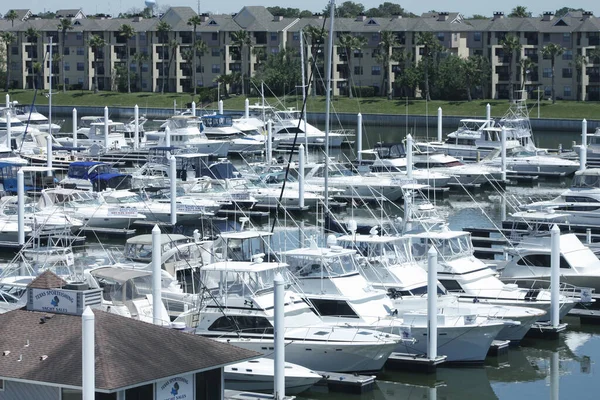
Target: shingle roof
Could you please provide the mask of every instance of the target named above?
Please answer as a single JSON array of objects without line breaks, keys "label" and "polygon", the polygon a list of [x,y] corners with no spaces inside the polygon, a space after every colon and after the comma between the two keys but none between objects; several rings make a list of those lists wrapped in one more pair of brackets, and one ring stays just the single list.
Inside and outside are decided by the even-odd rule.
[{"label": "shingle roof", "polygon": [[42,274],[38,275],[35,279],[28,284],[27,288],[46,289],[54,289],[61,288],[68,284],[66,281],[49,270],[45,270]]},{"label": "shingle roof", "polygon": [[[13,12],[14,11],[15,11],[17,15],[17,19],[14,21],[22,21],[32,13],[30,9],[12,9]],[[11,11],[11,10],[7,10],[10,11]]]},{"label": "shingle roof", "polygon": [[80,9],[60,9],[62,10],[57,10],[55,14],[57,18],[62,17],[74,17],[82,10]]},{"label": "shingle roof", "polygon": [[[202,371],[256,357],[258,353],[191,334],[95,310],[95,343],[96,389],[110,391],[195,371]],[[25,380],[81,387],[82,377],[81,351],[82,319],[78,316],[55,314],[44,323],[40,322],[45,313],[21,310],[15,310],[0,315],[0,351],[10,351],[9,355],[0,355],[0,378]],[[44,361],[40,358],[44,355],[48,356]]]}]

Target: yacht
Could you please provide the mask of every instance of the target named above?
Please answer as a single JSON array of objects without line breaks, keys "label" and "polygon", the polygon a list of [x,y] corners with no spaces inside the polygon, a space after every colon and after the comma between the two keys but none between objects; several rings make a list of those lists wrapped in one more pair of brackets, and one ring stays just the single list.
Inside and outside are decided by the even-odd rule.
[{"label": "yacht", "polygon": [[[31,198],[25,197],[24,213],[24,224],[32,231],[37,234],[48,234],[73,233],[80,229],[84,224],[83,219],[65,210],[54,207],[48,208],[42,207]],[[18,201],[17,196],[4,196],[0,201],[0,220],[4,221],[6,228],[10,232],[11,225],[18,222]]]},{"label": "yacht", "polygon": [[14,105],[11,111],[15,114],[16,118],[20,120],[24,124],[43,132],[50,133],[54,134],[59,132],[61,128],[61,125],[53,123],[51,124],[46,116],[38,112],[35,106],[21,105],[23,106]]},{"label": "yacht", "polygon": [[[427,307],[428,283],[427,273],[412,257],[410,253],[410,239],[398,236],[377,235],[373,234],[363,235],[354,233],[350,235],[345,235],[337,238],[336,242],[346,249],[354,249],[358,252],[357,261],[360,272],[370,284],[377,289],[386,290],[396,309],[401,310],[423,309]],[[494,305],[488,305],[484,303],[460,302],[458,296],[446,293],[442,286],[438,282],[437,297],[438,308],[447,313],[455,312],[461,314],[468,312],[481,316],[518,322],[518,324],[506,324],[496,338],[502,340],[510,340],[512,344],[519,343],[536,321],[546,313],[542,310],[522,306]]]},{"label": "yacht", "polygon": [[[579,169],[580,165],[578,162],[549,154],[544,150],[534,149],[536,150],[529,150],[523,147],[519,146],[507,149],[506,158],[506,164],[507,174],[528,175],[551,177],[564,177],[569,176]],[[501,168],[501,161],[500,150],[495,150],[479,163],[481,165]]]},{"label": "yacht", "polygon": [[[131,147],[127,139],[124,134],[125,128],[124,123],[110,120],[108,122],[108,148],[106,148],[105,123],[103,119],[100,119],[99,122],[91,122],[86,131],[80,129],[77,133],[77,146],[89,148],[94,145],[105,151],[112,150],[126,149]],[[73,139],[72,134],[57,137],[57,141],[63,146],[69,147],[73,147]]]},{"label": "yacht", "polygon": [[[200,272],[204,288],[201,307],[182,314],[175,322],[184,322],[198,334],[262,353],[268,358],[274,357],[274,279],[279,273],[288,284],[286,264],[263,262],[258,260],[253,262],[239,261],[227,261],[214,263],[203,267]],[[284,296],[285,342],[286,360],[313,370],[323,370],[337,372],[379,371],[402,338],[395,335],[349,326],[334,326],[326,324],[303,299],[301,295],[286,288]]]},{"label": "yacht", "polygon": [[[308,301],[322,317],[325,322],[378,330],[382,332],[413,336],[417,340],[413,343],[403,342],[398,344],[395,351],[412,354],[423,355],[427,353],[427,342],[425,338],[428,331],[426,308],[407,310],[396,308],[385,291],[373,288],[358,271],[356,251],[335,246],[328,248],[319,248],[314,242],[310,248],[302,248],[281,252],[282,260],[297,279],[297,285]],[[446,355],[449,363],[482,363],[492,342],[504,327],[504,322],[466,313],[462,314],[450,314],[443,311],[438,314],[438,354]]]},{"label": "yacht", "polygon": [[83,190],[100,192],[108,189],[131,188],[131,175],[120,173],[109,164],[95,161],[75,161],[70,163],[67,172],[67,176],[59,182],[62,187]]},{"label": "yacht", "polygon": [[[301,117],[301,112],[292,108],[282,111],[275,111],[273,125],[273,138],[277,140],[279,147],[283,145],[287,146],[293,144],[296,137],[296,146],[306,143],[309,145],[317,145],[321,146],[325,145],[325,132],[306,122],[306,116]],[[335,132],[329,132],[329,147],[340,147],[346,136],[343,134]]]}]

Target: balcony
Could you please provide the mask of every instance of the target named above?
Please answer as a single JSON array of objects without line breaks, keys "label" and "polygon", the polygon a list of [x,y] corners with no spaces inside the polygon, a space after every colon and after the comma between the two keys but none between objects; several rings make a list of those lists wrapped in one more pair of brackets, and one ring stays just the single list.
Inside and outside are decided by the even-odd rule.
[{"label": "balcony", "polygon": [[498,74],[498,81],[509,81],[509,75],[507,74]]},{"label": "balcony", "polygon": [[600,83],[600,74],[592,74],[588,76],[589,80],[589,83]]},{"label": "balcony", "polygon": [[509,63],[510,60],[508,56],[498,56],[497,58],[497,62],[500,63]]}]

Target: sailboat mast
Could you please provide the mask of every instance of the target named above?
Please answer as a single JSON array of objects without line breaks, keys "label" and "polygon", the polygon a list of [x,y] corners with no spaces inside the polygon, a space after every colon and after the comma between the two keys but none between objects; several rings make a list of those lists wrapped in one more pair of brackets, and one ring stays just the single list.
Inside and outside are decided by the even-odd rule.
[{"label": "sailboat mast", "polygon": [[[302,98],[303,104],[302,115],[304,119],[303,124],[304,122],[304,128],[303,126],[305,142],[304,145],[306,153],[306,158],[308,158],[308,139],[306,123],[307,119],[306,112],[306,88],[307,90],[305,75],[305,68],[304,47],[304,43],[303,32],[304,31],[300,30],[300,48],[301,66],[302,88]],[[300,173],[304,173],[304,171],[300,171]]]},{"label": "sailboat mast", "polygon": [[328,186],[329,164],[330,163],[329,156],[329,145],[330,123],[330,112],[331,90],[331,85],[333,49],[334,23],[334,18],[335,0],[330,0],[330,26],[328,38],[328,54],[326,70],[326,104],[325,127],[325,155],[324,192],[325,212],[329,212],[329,190]]}]

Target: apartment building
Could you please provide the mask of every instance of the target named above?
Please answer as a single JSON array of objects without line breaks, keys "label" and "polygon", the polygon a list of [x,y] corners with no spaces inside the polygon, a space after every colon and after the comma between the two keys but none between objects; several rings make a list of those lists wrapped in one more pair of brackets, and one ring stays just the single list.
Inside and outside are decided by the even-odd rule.
[{"label": "apartment building", "polygon": [[[63,33],[57,29],[59,20],[38,19],[29,10],[18,10],[24,17],[14,21],[0,20],[0,31],[12,31],[18,38],[10,47],[11,86],[17,88],[49,87],[49,44],[52,39],[52,54],[63,53],[64,81],[69,88],[92,89],[97,73],[99,90],[116,90],[116,66],[127,66],[136,76],[131,82],[133,90],[159,92],[163,89],[169,92],[190,91],[194,86],[214,87],[218,76],[235,72],[246,76],[254,74],[261,61],[287,47],[300,49],[300,34],[310,26],[329,29],[329,25],[322,15],[299,19],[274,16],[263,6],[249,6],[232,15],[201,15],[201,24],[196,27],[197,37],[207,44],[207,50],[198,56],[196,79],[194,83],[192,54],[193,28],[187,21],[197,15],[191,7],[171,7],[162,17],[121,19],[104,16],[88,17],[80,10],[59,10],[64,18],[72,18],[73,29],[65,31],[63,48]],[[467,20],[458,12],[430,12],[416,18],[370,18],[365,16],[335,19],[336,36],[332,67],[333,91],[335,95],[346,95],[350,86],[373,86],[380,92],[386,85],[384,78],[390,75],[392,82],[407,63],[421,61],[423,50],[418,44],[419,32],[432,32],[447,50],[445,54],[454,54],[463,57],[482,55],[489,59],[492,69],[490,81],[484,91],[487,97],[507,98],[512,80],[512,90],[523,88],[530,92],[539,89],[546,98],[551,95],[551,60],[542,57],[542,48],[549,43],[557,43],[566,49],[555,61],[555,92],[557,98],[569,99],[600,100],[600,60],[596,57],[600,42],[600,19],[587,12],[573,12],[559,18],[548,12],[539,17],[523,18],[508,18],[496,11],[491,19]],[[324,74],[325,46],[304,33],[306,60],[317,57],[318,68],[306,70],[322,81]],[[398,44],[392,52],[402,52],[405,60],[382,65],[380,54],[381,34],[384,30],[394,32]],[[337,40],[348,34],[365,36],[366,45],[348,55]],[[510,64],[500,42],[509,34],[517,37],[522,47]],[[251,44],[241,49],[234,44],[234,32],[247,31]],[[102,36],[107,45],[95,54],[88,44],[92,35]],[[53,85],[62,84],[61,63],[55,58],[52,64]],[[127,41],[119,34],[119,26],[130,24],[137,34]],[[535,66],[521,72],[520,60],[530,58]],[[39,31],[40,37],[27,37],[29,27]],[[158,32],[162,22],[168,24],[171,30]]]}]

